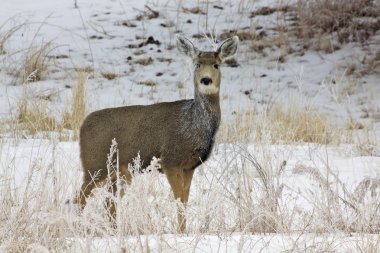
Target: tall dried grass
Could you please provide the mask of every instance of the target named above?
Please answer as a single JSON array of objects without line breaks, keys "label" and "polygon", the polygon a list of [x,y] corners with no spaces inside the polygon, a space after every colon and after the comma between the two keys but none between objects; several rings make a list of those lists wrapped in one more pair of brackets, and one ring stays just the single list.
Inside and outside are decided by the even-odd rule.
[{"label": "tall dried grass", "polygon": [[70,110],[65,112],[63,116],[63,127],[69,129],[74,130],[78,130],[84,119],[86,111],[86,106],[85,95],[86,83],[88,79],[88,73],[84,72],[77,72],[77,78],[76,83],[72,91],[72,102]]},{"label": "tall dried grass", "polygon": [[275,105],[267,111],[258,113],[252,110],[237,113],[233,124],[225,125],[221,126],[221,132],[219,138],[221,142],[249,141],[254,142],[260,141],[269,142],[274,144],[281,143],[286,143],[309,142],[322,144],[326,144],[339,141],[339,137],[338,130],[330,124],[329,120],[327,115],[323,115],[309,107],[293,104],[288,109],[280,105]]},{"label": "tall dried grass", "polygon": [[29,82],[33,82],[43,80],[48,69],[51,58],[49,55],[54,48],[51,41],[47,43],[44,43],[38,46],[32,46],[27,49],[22,60],[21,58],[21,63],[16,64],[15,68],[11,73],[15,78],[17,80],[22,79],[20,80],[22,83]]},{"label": "tall dried grass", "polygon": [[[31,95],[31,87],[29,82],[24,83],[22,96],[18,102],[18,112],[15,120],[2,121],[1,128],[11,130],[16,138],[22,136],[36,136],[36,134],[42,134],[42,137],[50,139],[56,139],[58,136],[58,140],[77,139],[77,132],[85,116],[85,85],[89,74],[80,72],[82,73],[78,73],[77,82],[73,89],[72,98],[72,102],[70,110],[65,112],[60,122],[61,115],[52,112],[49,101],[36,97]],[[74,135],[68,131],[64,131],[64,129],[74,130]],[[34,78],[33,73],[27,78],[29,80]]]},{"label": "tall dried grass", "polygon": [[7,52],[6,48],[6,44],[9,38],[11,37],[18,31],[26,25],[26,22],[20,23],[22,24],[16,25],[14,26],[9,29],[5,29],[6,25],[11,21],[11,18],[7,20],[2,24],[0,26],[0,55],[4,54]]},{"label": "tall dried grass", "polygon": [[[244,236],[254,233],[299,233],[303,235],[313,232],[320,233],[379,233],[380,224],[376,218],[379,214],[379,198],[376,193],[380,190],[380,178],[366,178],[353,189],[348,189],[330,169],[325,174],[324,170],[299,164],[290,169],[283,158],[292,152],[285,149],[272,149],[266,145],[257,145],[253,148],[242,145],[219,145],[215,149],[216,160],[199,168],[195,175],[187,211],[189,232],[200,240],[211,233],[221,235],[239,232]],[[57,170],[57,163],[37,158],[25,173],[25,183],[21,188],[16,187],[14,175],[18,174],[9,170],[8,175],[0,174],[0,235],[3,252],[24,252],[34,248],[42,250],[71,252],[124,250],[141,251],[149,246],[145,245],[140,236],[155,234],[164,248],[169,245],[163,238],[164,234],[177,232],[176,209],[182,206],[174,200],[167,180],[155,170],[150,173],[134,173],[131,185],[118,183],[126,195],[122,199],[118,193],[114,195],[108,191],[110,186],[106,185],[95,190],[87,205],[81,214],[75,211],[75,206],[65,204],[67,197],[74,197],[67,193],[68,187],[77,188],[80,183],[75,175],[74,185],[67,170]],[[308,178],[321,187],[297,191],[286,181],[290,175]],[[109,219],[104,204],[108,198],[113,198],[117,205],[117,229]],[[358,243],[357,247],[370,249],[379,244],[374,241]],[[294,206],[298,199],[303,199],[310,210],[305,211]],[[333,247],[334,241],[322,245],[317,241],[309,247]],[[130,169],[140,171],[140,162],[138,156]],[[54,155],[56,149],[54,145],[48,149]],[[293,247],[301,247],[296,239]]]},{"label": "tall dried grass", "polygon": [[27,135],[34,135],[39,132],[50,132],[59,130],[60,126],[52,115],[48,105],[47,101],[36,98],[30,96],[29,86],[29,82],[23,83],[23,94],[21,98],[18,103],[18,109],[17,122],[21,125],[21,129],[25,131]]}]

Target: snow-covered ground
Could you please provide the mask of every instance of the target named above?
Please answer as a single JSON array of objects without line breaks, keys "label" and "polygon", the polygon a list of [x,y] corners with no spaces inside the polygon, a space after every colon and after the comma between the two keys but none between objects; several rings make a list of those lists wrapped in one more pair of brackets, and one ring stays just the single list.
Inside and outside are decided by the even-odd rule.
[{"label": "snow-covered ground", "polygon": [[[68,252],[114,252],[124,248],[131,251],[174,252],[288,252],[360,252],[369,248],[379,249],[379,236],[375,234],[355,233],[356,229],[379,226],[378,210],[379,198],[379,188],[378,184],[380,161],[379,157],[350,156],[346,147],[326,147],[318,145],[264,145],[260,144],[244,146],[232,144],[219,144],[208,162],[198,168],[192,185],[189,204],[187,208],[188,234],[172,234],[176,231],[175,214],[176,207],[171,197],[171,191],[165,177],[156,173],[136,176],[131,186],[126,189],[126,197],[121,202],[120,224],[127,230],[113,232],[105,227],[107,222],[102,203],[107,193],[99,190],[81,215],[65,201],[72,198],[81,183],[81,176],[77,143],[36,140],[22,140],[17,143],[5,142],[1,144],[2,194],[5,221],[2,219],[2,229],[8,228],[10,234],[4,233],[2,251],[15,250],[18,228],[36,232],[18,247],[28,247],[36,250],[60,248]],[[267,174],[268,183],[264,184],[256,166],[256,161]],[[5,209],[5,203],[19,202],[9,209]],[[50,236],[58,236],[55,243]],[[47,231],[57,231],[51,234]]]},{"label": "snow-covered ground", "polygon": [[[90,73],[86,85],[86,113],[102,108],[136,104],[147,104],[193,97],[192,66],[178,55],[175,45],[175,33],[181,33],[192,39],[202,49],[212,50],[213,46],[206,34],[210,31],[218,37],[229,31],[239,31],[253,34],[264,30],[270,35],[282,19],[276,14],[250,17],[251,12],[261,7],[291,4],[296,1],[230,1],[96,0],[88,1],[28,0],[3,0],[0,5],[0,45],[4,46],[0,59],[0,180],[1,197],[0,238],[0,252],[22,251],[29,247],[30,252],[114,252],[124,248],[128,252],[140,251],[167,252],[380,252],[380,238],[378,234],[380,225],[379,203],[380,177],[380,97],[379,74],[375,71],[363,76],[348,75],[346,67],[352,63],[360,65],[364,58],[376,51],[380,42],[380,32],[376,33],[364,44],[350,42],[331,54],[308,49],[303,53],[285,53],[281,47],[264,48],[262,53],[255,51],[255,40],[241,40],[236,58],[238,66],[222,66],[221,106],[223,123],[233,125],[237,114],[247,112],[263,112],[277,105],[287,108],[295,105],[325,114],[336,128],[345,127],[349,121],[363,125],[369,131],[357,130],[360,136],[366,136],[358,142],[326,145],[310,143],[291,143],[280,145],[248,139],[237,143],[218,143],[210,160],[198,168],[194,178],[187,210],[189,234],[175,234],[175,211],[168,184],[162,175],[142,175],[121,204],[125,209],[121,220],[130,225],[126,232],[115,231],[94,219],[103,218],[97,198],[84,211],[84,218],[76,213],[65,201],[71,199],[82,182],[78,143],[27,135],[15,136],[7,122],[18,115],[19,104],[28,89],[28,100],[39,103],[40,99],[59,122],[71,105],[72,90],[77,80],[76,72],[85,70]],[[49,45],[41,80],[24,84],[22,68],[27,52]],[[296,39],[289,36],[290,44],[294,48],[300,47]],[[152,189],[144,186],[144,182],[152,182]],[[142,214],[136,207],[141,207],[147,216]],[[260,175],[260,169],[265,170],[266,176]],[[133,218],[128,212],[142,216]],[[293,22],[285,18],[287,26]],[[147,201],[137,202],[145,197]]]}]

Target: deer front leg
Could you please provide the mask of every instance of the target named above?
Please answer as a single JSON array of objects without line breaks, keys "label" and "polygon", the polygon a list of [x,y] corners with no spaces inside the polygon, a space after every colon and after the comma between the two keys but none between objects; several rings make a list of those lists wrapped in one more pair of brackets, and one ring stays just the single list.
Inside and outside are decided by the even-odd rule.
[{"label": "deer front leg", "polygon": [[186,205],[188,201],[190,189],[193,176],[195,169],[190,169],[192,170],[185,170],[183,171],[184,179],[184,184],[183,201],[184,199],[183,203],[184,203],[186,207]]},{"label": "deer front leg", "polygon": [[[176,199],[180,199],[180,200],[185,206],[185,188],[184,171],[181,169],[164,169],[164,172],[168,180],[173,192],[175,200]],[[180,232],[184,232],[186,228],[186,219],[184,211],[184,209],[179,209],[177,212],[179,228]]]}]

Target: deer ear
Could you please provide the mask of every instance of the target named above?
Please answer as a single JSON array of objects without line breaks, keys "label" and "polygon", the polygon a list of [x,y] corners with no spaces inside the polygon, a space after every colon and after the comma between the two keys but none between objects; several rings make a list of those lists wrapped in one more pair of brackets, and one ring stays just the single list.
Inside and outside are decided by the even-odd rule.
[{"label": "deer ear", "polygon": [[222,62],[236,54],[239,40],[237,36],[233,36],[235,37],[229,38],[227,39],[222,42],[217,51],[218,55]]},{"label": "deer ear", "polygon": [[199,51],[193,44],[190,40],[183,36],[179,34],[176,35],[177,41],[177,47],[179,52],[193,59],[197,57],[199,53]]}]

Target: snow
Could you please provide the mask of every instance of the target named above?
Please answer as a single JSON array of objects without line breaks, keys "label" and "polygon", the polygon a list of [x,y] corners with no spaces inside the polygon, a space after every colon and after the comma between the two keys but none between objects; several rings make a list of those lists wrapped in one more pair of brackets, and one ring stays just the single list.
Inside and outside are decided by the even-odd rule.
[{"label": "snow", "polygon": [[[190,97],[193,95],[191,81],[183,62],[175,50],[167,48],[174,46],[174,34],[179,31],[188,36],[204,32],[197,25],[185,23],[189,19],[194,19],[195,15],[182,12],[177,16],[177,9],[188,5],[179,6],[173,1],[169,1],[165,4],[152,2],[152,8],[160,9],[161,16],[157,19],[138,21],[131,20],[136,16],[141,14],[144,9],[144,1],[95,1],[78,3],[80,8],[76,9],[72,1],[48,1],[33,3],[18,1],[6,1],[2,7],[1,24],[10,19],[3,30],[26,19],[30,25],[18,31],[6,44],[9,51],[15,51],[51,41],[55,46],[50,55],[69,55],[68,59],[55,60],[56,68],[44,85],[40,84],[40,92],[50,90],[50,93],[58,92],[54,97],[57,101],[54,106],[63,107],[69,92],[63,87],[70,84],[70,76],[67,71],[70,66],[78,68],[90,67],[95,69],[95,77],[90,79],[88,85],[88,97],[91,110],[126,104],[143,104]],[[340,71],[338,66],[363,57],[363,50],[356,46],[350,44],[332,54],[323,54],[308,51],[302,56],[291,57],[282,65],[276,61],[282,52],[276,50],[271,53],[271,57],[263,58],[253,52],[249,52],[249,44],[242,42],[237,56],[240,68],[223,68],[222,98],[226,102],[221,104],[225,115],[244,107],[260,102],[266,104],[275,98],[277,102],[287,104],[294,96],[302,103],[306,103],[334,116],[340,122],[347,119],[347,110],[356,115],[360,113],[360,106],[356,105],[359,98],[380,92],[375,80],[371,80],[372,76],[364,78],[358,82],[358,92],[348,97],[349,103],[334,101],[328,85],[328,76],[341,76],[344,70]],[[237,6],[221,1],[221,6],[226,6],[224,11],[209,7],[208,23],[217,34],[221,34],[224,30],[230,30],[242,27],[249,27],[252,21],[247,13],[249,9],[244,9],[237,20],[235,13]],[[18,99],[13,96],[21,86],[11,87],[4,85],[1,95],[2,106],[0,113],[5,116],[16,109],[12,107]],[[138,37],[146,38],[151,35],[162,44],[152,45],[139,49],[127,48],[142,42]],[[147,66],[135,65],[132,73],[130,62],[126,60],[129,55],[134,60],[152,57],[154,63]],[[99,72],[108,71],[118,74],[120,78],[109,81],[99,76]],[[156,88],[140,86],[138,82],[154,79],[159,84]],[[264,16],[265,20],[257,21],[262,25],[271,27],[275,24],[272,16]],[[205,38],[196,42],[203,49],[212,49]],[[12,77],[3,72],[0,79],[2,84],[7,84]],[[138,27],[132,28],[119,25],[124,21],[130,21]],[[197,22],[199,26],[203,25],[206,17],[201,15]],[[172,59],[170,63],[157,61],[161,57]],[[242,95],[245,90],[254,90],[250,96]],[[178,82],[185,83],[183,90],[177,87]],[[144,50],[142,55],[134,56],[135,51]],[[373,106],[378,107],[378,100],[372,98]],[[258,5],[249,6],[255,8],[266,3],[260,0]],[[160,26],[168,23],[174,26],[167,28]],[[155,77],[160,71],[164,75]],[[11,101],[6,101],[4,97],[10,97]],[[15,61],[16,54],[10,58]],[[312,76],[308,73],[319,73]],[[262,73],[267,76],[261,78]],[[97,38],[86,39],[93,36]]]},{"label": "snow", "polygon": [[[271,154],[277,154],[270,162],[274,167],[286,159],[286,164],[280,177],[278,177],[279,183],[284,185],[279,207],[284,210],[297,210],[292,227],[292,231],[301,231],[290,233],[264,234],[248,232],[235,233],[220,231],[215,234],[192,233],[185,235],[168,233],[137,236],[125,236],[121,242],[117,237],[109,236],[93,238],[89,241],[82,238],[67,238],[67,246],[70,252],[82,252],[84,248],[90,247],[92,252],[112,252],[123,247],[138,247],[141,239],[143,249],[147,248],[154,252],[170,252],[175,251],[194,252],[255,252],[261,250],[265,252],[277,252],[281,250],[289,250],[295,247],[300,250],[304,248],[327,247],[335,252],[345,252],[355,248],[357,241],[363,244],[365,240],[379,240],[375,235],[365,234],[352,235],[341,233],[322,234],[304,233],[302,219],[303,215],[308,215],[313,209],[313,201],[321,198],[325,193],[321,188],[321,183],[315,179],[312,173],[302,172],[296,172],[298,168],[310,167],[315,168],[324,176],[329,175],[332,188],[344,195],[340,187],[344,186],[352,193],[361,181],[367,178],[378,177],[380,162],[380,157],[347,157],[340,155],[339,149],[332,147],[327,150],[323,147],[304,145],[294,145],[266,146],[249,145],[247,150],[249,154],[255,155],[260,162],[267,160],[266,155]],[[2,179],[16,180],[12,184],[15,188],[14,192],[23,195],[26,186],[30,192],[32,188],[39,189],[41,183],[50,185],[51,189],[56,186],[51,179],[53,175],[56,181],[60,182],[59,189],[46,196],[53,196],[54,192],[59,195],[59,200],[71,199],[81,182],[81,176],[78,145],[74,142],[67,142],[55,143],[50,141],[34,140],[23,140],[16,143],[7,142],[2,144],[1,161],[2,174],[0,175]],[[241,165],[235,163],[244,159],[239,147],[232,145],[219,145],[217,150],[207,163],[198,168],[191,190],[189,206],[189,223],[190,229],[194,229],[200,225],[197,216],[204,212],[210,212],[210,208],[221,208],[221,196],[217,196],[221,190],[213,188],[220,184],[222,188],[227,187],[233,191],[235,187],[240,187],[234,181],[238,182],[242,172],[233,170]],[[148,195],[152,206],[166,205],[170,193],[168,184],[163,176],[158,176],[160,181],[159,189],[165,189],[162,197],[157,196],[148,189],[132,188],[140,197]],[[135,178],[135,183],[143,185],[153,183],[157,178]],[[250,176],[246,174],[246,178],[257,178],[256,184],[260,185],[257,172],[248,170],[243,173],[254,173]],[[231,212],[231,205],[225,201],[225,207],[220,212]],[[207,202],[208,198],[214,199],[215,207],[210,206]],[[48,218],[52,219],[53,214],[42,212]],[[337,175],[342,184],[333,184],[338,180],[333,175]],[[230,217],[236,217],[237,213],[229,213]],[[29,168],[41,168],[34,172]],[[256,193],[254,198],[260,198],[260,194]],[[256,191],[260,191],[260,186],[255,186]],[[206,184],[211,180],[210,187]],[[327,173],[328,168],[332,173]]]},{"label": "snow", "polygon": [[[267,253],[282,252],[318,251],[345,252],[352,250],[352,247],[361,243],[363,238],[360,236],[354,235],[348,240],[340,235],[321,235],[316,237],[309,234],[300,235],[296,234],[284,235],[272,234],[252,235],[228,234],[230,235],[211,236],[213,235],[191,236],[182,236],[166,235],[159,237],[154,235],[150,236],[144,236],[140,239],[143,247],[139,248],[132,248],[131,250],[139,251],[144,250],[151,250],[151,252],[243,252],[263,252]],[[113,241],[114,245],[104,245],[100,239],[93,244],[95,252],[118,251],[117,242]],[[73,252],[81,252],[80,244],[72,247]],[[376,241],[376,236],[369,236],[367,241]],[[136,238],[127,238],[126,244],[131,243]]]},{"label": "snow", "polygon": [[[180,32],[189,37],[211,30],[218,35],[225,31],[263,26],[267,29],[273,28],[277,21],[275,15],[263,16],[253,20],[248,16],[251,11],[260,7],[276,5],[279,1],[216,1],[208,6],[208,15],[197,15],[182,10],[196,6],[195,2],[138,0],[126,1],[106,0],[78,1],[79,8],[74,8],[74,1],[46,0],[33,1],[21,0],[3,0],[0,9],[0,36],[13,27],[26,23],[5,42],[6,53],[0,56],[0,119],[6,120],[17,115],[18,101],[22,98],[24,85],[12,73],[21,63],[26,49],[51,42],[52,48],[49,54],[57,57],[50,61],[44,80],[26,85],[33,101],[43,94],[51,98],[46,102],[58,119],[70,105],[72,88],[76,80],[73,69],[87,67],[93,69],[88,80],[86,90],[87,113],[99,109],[124,105],[145,104],[189,98],[193,97],[193,88],[190,64],[180,57],[175,48],[175,33]],[[284,185],[280,207],[294,211],[295,221],[291,228],[296,232],[277,234],[248,232],[234,233],[222,231],[207,234],[199,233],[185,235],[166,233],[137,236],[124,236],[122,244],[116,236],[85,238],[68,236],[67,243],[70,252],[82,252],[90,246],[91,252],[115,252],[124,246],[140,251],[163,252],[294,252],[304,251],[359,252],[358,248],[370,241],[378,248],[379,235],[335,233],[323,234],[297,232],[303,225],[302,217],[309,217],[313,199],[324,194],[319,182],[303,169],[312,168],[331,180],[331,187],[344,194],[344,186],[352,193],[360,183],[369,178],[379,179],[380,157],[362,155],[351,145],[326,146],[317,144],[274,145],[262,143],[236,144],[219,143],[210,160],[197,169],[190,195],[189,213],[196,216],[206,192],[211,193],[216,180],[241,172],[233,168],[243,168],[249,161],[244,155],[249,154],[270,167],[278,169],[284,160],[286,164],[278,179],[278,183]],[[248,110],[263,111],[277,103],[287,107],[294,103],[309,106],[329,115],[335,124],[343,125],[351,118],[372,126],[375,132],[374,143],[380,143],[380,95],[379,76],[373,73],[351,81],[345,74],[344,66],[352,62],[359,62],[379,43],[380,35],[376,34],[365,49],[359,44],[350,43],[331,54],[322,53],[311,50],[302,55],[287,55],[284,64],[278,61],[282,52],[278,49],[265,49],[266,57],[254,52],[247,40],[240,43],[237,59],[239,67],[222,66],[221,105],[224,122],[234,122],[235,112]],[[52,190],[59,181],[58,199],[71,199],[81,183],[81,169],[78,143],[74,141],[60,141],[27,137],[18,139],[0,131],[0,186],[11,184],[14,188],[11,194],[20,194],[46,183]],[[160,18],[135,20],[145,9],[145,4],[160,13]],[[202,49],[212,50],[208,38],[191,39]],[[140,48],[132,48],[150,36],[159,41],[160,45],[150,44]],[[29,246],[30,252],[50,252],[45,246],[37,243]],[[200,218],[194,217],[189,219],[194,230],[202,225]],[[145,66],[138,65],[135,60],[153,58],[153,63]],[[117,79],[106,80],[101,73],[116,73]],[[258,172],[251,169],[251,179],[259,181]],[[158,85],[152,86],[142,85],[141,81],[154,81]],[[126,21],[133,23],[137,27],[127,27],[121,24]],[[168,183],[160,176],[161,184],[168,190]],[[349,85],[350,81],[357,83],[351,93]],[[371,117],[362,116],[365,111],[372,111]],[[226,185],[235,186],[230,181],[223,181]],[[205,178],[210,179],[211,183],[205,186]],[[0,248],[0,252],[6,252],[6,245]],[[212,5],[223,6],[222,10]]]}]

